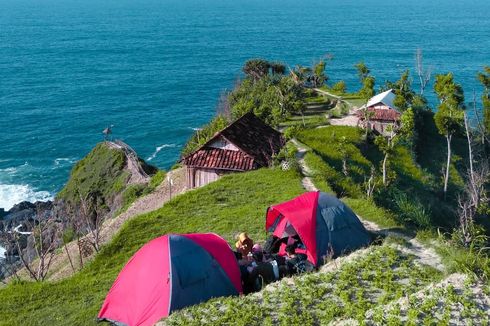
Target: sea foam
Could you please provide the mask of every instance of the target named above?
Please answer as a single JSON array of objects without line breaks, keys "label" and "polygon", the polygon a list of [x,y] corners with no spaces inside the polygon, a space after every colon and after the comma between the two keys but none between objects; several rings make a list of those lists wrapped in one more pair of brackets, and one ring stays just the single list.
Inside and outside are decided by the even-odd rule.
[{"label": "sea foam", "polygon": [[8,210],[14,206],[14,205],[23,201],[29,201],[31,202],[53,200],[53,195],[46,191],[37,191],[28,185],[2,184],[0,184],[0,208],[5,208],[3,209]]},{"label": "sea foam", "polygon": [[147,161],[150,161],[154,159],[162,149],[170,147],[176,147],[176,144],[163,144],[163,145],[156,147],[156,148],[152,155],[150,155],[147,159]]}]

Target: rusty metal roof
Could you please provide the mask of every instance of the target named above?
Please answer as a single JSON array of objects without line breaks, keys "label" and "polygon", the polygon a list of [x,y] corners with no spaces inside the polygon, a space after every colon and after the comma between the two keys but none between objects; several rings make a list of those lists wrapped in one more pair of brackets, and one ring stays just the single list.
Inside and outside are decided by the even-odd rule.
[{"label": "rusty metal roof", "polygon": [[[281,133],[266,124],[252,113],[250,112],[235,121],[219,132],[211,139],[197,150],[183,159],[184,164],[189,166],[211,168],[238,170],[249,170],[259,166],[269,166],[272,159],[272,156],[278,152],[284,144],[284,140]],[[239,151],[226,150],[214,148],[209,145],[221,137],[237,147]]]},{"label": "rusty metal roof", "polygon": [[218,169],[242,171],[250,170],[254,168],[254,159],[250,156],[240,151],[229,150],[214,148],[202,148],[183,159],[184,164],[190,167],[194,167]]},{"label": "rusty metal roof", "polygon": [[[401,114],[401,113],[393,109],[387,107],[385,108],[378,108],[374,109],[372,108],[368,108],[369,112],[374,112],[374,116],[369,119],[373,121],[379,120],[382,121],[396,121],[400,120]],[[358,115],[361,119],[364,119],[364,112],[361,110],[357,111]]]}]

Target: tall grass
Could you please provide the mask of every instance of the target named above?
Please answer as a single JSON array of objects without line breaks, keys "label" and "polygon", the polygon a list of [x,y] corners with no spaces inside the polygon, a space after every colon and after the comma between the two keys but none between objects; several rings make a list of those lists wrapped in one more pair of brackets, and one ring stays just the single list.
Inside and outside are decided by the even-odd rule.
[{"label": "tall grass", "polygon": [[216,232],[232,243],[237,232],[246,231],[256,240],[265,239],[265,211],[269,205],[287,200],[303,192],[299,174],[294,171],[282,171],[278,169],[262,169],[254,172],[229,175],[205,187],[178,196],[160,209],[137,217],[125,223],[121,230],[108,245],[104,246],[93,262],[85,266],[83,270],[72,277],[55,283],[38,283],[24,282],[11,284],[0,290],[0,325],[86,325],[95,324],[95,318],[106,294],[117,275],[128,259],[144,244],[154,238],[167,233]]}]

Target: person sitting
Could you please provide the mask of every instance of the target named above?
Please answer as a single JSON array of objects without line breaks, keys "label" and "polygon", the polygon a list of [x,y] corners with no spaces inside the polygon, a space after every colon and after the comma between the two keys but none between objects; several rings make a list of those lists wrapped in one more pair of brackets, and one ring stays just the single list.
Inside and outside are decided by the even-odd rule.
[{"label": "person sitting", "polygon": [[243,258],[245,258],[249,256],[250,253],[251,255],[252,248],[254,244],[252,239],[248,237],[248,233],[243,232],[238,235],[237,240],[238,240],[235,245],[237,251],[241,253]]},{"label": "person sitting", "polygon": [[307,262],[307,255],[299,253],[296,253],[296,244],[292,244],[287,246],[286,247],[285,249],[287,257],[286,260],[286,264],[290,273],[291,274],[295,274],[302,273],[306,271],[307,271],[305,266]]}]

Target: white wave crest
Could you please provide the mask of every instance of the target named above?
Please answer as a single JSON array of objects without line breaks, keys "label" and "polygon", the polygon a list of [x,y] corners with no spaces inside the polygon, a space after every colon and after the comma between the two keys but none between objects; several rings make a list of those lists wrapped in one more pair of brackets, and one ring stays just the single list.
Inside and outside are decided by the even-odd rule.
[{"label": "white wave crest", "polygon": [[162,149],[172,147],[172,148],[177,146],[174,144],[163,144],[163,145],[156,147],[154,153],[147,158],[147,161],[150,161],[154,159]]},{"label": "white wave crest", "polygon": [[198,128],[195,127],[187,127],[190,129],[194,131],[199,131],[203,129],[201,128],[196,127]]},{"label": "white wave crest", "polygon": [[14,206],[14,205],[23,201],[31,201],[29,202],[53,200],[53,195],[46,191],[37,191],[28,185],[1,184],[0,185],[0,208],[8,210]]},{"label": "white wave crest", "polygon": [[56,158],[54,161],[54,165],[57,166],[61,165],[72,164],[76,162],[76,159],[72,158]]}]

